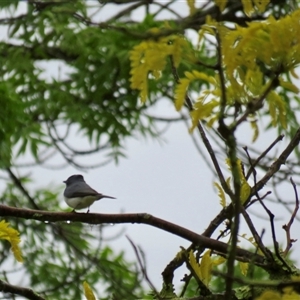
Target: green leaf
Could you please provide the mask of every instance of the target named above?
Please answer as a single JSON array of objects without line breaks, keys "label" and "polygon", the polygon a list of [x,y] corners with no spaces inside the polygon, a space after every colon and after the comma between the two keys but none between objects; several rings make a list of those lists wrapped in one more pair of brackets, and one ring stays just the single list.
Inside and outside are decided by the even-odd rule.
[{"label": "green leaf", "polygon": [[222,207],[226,207],[226,201],[225,194],[222,188],[218,182],[214,182],[214,186],[216,187],[218,191],[218,195],[220,199],[220,203]]}]

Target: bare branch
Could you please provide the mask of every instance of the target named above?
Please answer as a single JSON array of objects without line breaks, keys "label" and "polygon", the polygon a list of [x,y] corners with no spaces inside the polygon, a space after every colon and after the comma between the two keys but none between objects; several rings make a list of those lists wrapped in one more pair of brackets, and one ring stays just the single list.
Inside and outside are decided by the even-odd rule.
[{"label": "bare branch", "polygon": [[274,215],[267,207],[264,203],[259,195],[257,188],[256,190],[257,185],[256,176],[256,171],[254,167],[252,165],[251,159],[246,146],[244,149],[246,152],[247,153],[250,164],[252,167],[253,171],[254,185],[252,189],[254,189],[254,192],[259,202],[263,207],[269,216],[271,227],[272,236],[274,248],[276,254],[279,260],[290,270],[290,268],[288,265],[281,256],[279,249],[279,246],[276,237],[276,235],[274,223]]},{"label": "bare branch", "polygon": [[[77,213],[53,212],[37,210],[23,209],[0,205],[0,216],[5,217],[10,217],[28,219],[42,221],[47,223],[52,222],[79,222],[89,224],[120,224],[131,223],[146,224],[160,229],[173,234],[194,243],[199,246],[211,249],[217,251],[226,255],[228,250],[228,244],[203,236],[181,226],[153,216],[147,213],[125,214],[107,214],[85,213]],[[242,249],[237,249],[236,258],[238,260],[248,262],[253,258],[253,253]],[[255,263],[263,267],[268,268],[263,257],[259,255],[255,255]]]},{"label": "bare branch", "polygon": [[46,299],[40,296],[35,292],[31,289],[13,285],[7,283],[1,280],[0,281],[0,291],[4,293],[10,293],[15,295],[19,295],[31,300],[46,300]]},{"label": "bare branch", "polygon": [[266,248],[262,242],[262,241],[256,230],[250,217],[244,207],[242,207],[241,211],[244,218],[254,238],[257,245],[257,246],[268,259],[270,261],[274,261],[273,257],[269,249]]},{"label": "bare branch", "polygon": [[20,190],[27,199],[34,209],[39,209],[39,206],[36,204],[34,199],[30,196],[28,191],[25,189],[20,180],[12,171],[10,168],[6,168],[6,170],[8,173],[11,179],[14,183],[16,187]]},{"label": "bare branch", "polygon": [[264,186],[273,176],[280,168],[283,164],[285,164],[288,157],[294,150],[299,144],[300,140],[300,128],[298,128],[298,129],[294,136],[283,152],[282,152],[278,158],[269,168],[267,172],[262,179],[257,182],[256,186],[252,189],[251,193],[253,194],[256,190],[258,191],[264,187]]},{"label": "bare branch", "polygon": [[142,261],[140,253],[141,253],[141,249],[137,247],[134,243],[129,237],[127,234],[126,237],[130,243],[133,248],[138,261],[140,267],[143,275],[154,293],[155,293],[156,297],[155,299],[161,299],[159,294],[155,287],[149,278],[148,273],[147,275],[147,270],[144,262]]},{"label": "bare branch", "polygon": [[110,18],[107,22],[110,22],[115,21],[121,18],[126,15],[130,14],[137,8],[148,3],[148,1],[146,0],[142,1],[139,1],[128,7],[120,11]]},{"label": "bare branch", "polygon": [[296,186],[291,176],[290,180],[293,186],[295,194],[295,208],[290,219],[289,223],[282,226],[282,228],[286,231],[287,243],[286,249],[284,250],[283,255],[285,257],[286,257],[293,243],[297,241],[298,240],[292,239],[291,240],[290,232],[291,226],[295,218],[299,208],[299,202],[297,190]]},{"label": "bare branch", "polygon": [[285,137],[283,136],[285,135],[281,134],[275,140],[266,150],[262,152],[260,156],[253,162],[245,177],[248,179],[256,166],[260,161],[261,159],[265,157],[270,150],[280,141]]}]

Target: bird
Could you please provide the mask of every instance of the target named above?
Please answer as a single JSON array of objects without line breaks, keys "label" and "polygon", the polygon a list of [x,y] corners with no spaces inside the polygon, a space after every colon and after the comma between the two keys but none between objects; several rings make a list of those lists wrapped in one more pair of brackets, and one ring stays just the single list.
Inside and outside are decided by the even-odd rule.
[{"label": "bird", "polygon": [[96,201],[105,198],[116,199],[115,197],[104,195],[91,188],[85,181],[83,175],[77,174],[69,177],[67,180],[63,181],[66,185],[64,192],[64,198],[67,205],[74,209],[72,212],[76,212],[75,210],[81,209],[88,208],[87,214],[89,213],[89,209],[92,204]]}]

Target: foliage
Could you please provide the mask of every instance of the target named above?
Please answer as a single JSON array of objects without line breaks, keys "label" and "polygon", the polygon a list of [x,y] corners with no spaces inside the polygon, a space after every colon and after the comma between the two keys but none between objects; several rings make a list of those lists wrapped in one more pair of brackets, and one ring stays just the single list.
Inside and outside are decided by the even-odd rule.
[{"label": "foliage", "polygon": [[86,281],[83,282],[85,283],[83,283],[85,295],[87,300],[96,300],[96,299],[93,292],[92,291],[90,287]]},{"label": "foliage", "polygon": [[[188,270],[181,295],[185,297],[204,297],[219,296],[238,299],[276,299],[287,299],[300,295],[297,287],[299,271],[285,258],[294,241],[288,234],[297,212],[295,207],[290,222],[286,227],[288,247],[281,253],[273,231],[274,251],[264,246],[246,209],[258,201],[269,215],[272,225],[272,212],[265,207],[260,191],[271,179],[275,182],[274,190],[291,175],[300,173],[298,167],[300,133],[298,127],[299,89],[295,83],[300,62],[300,12],[297,1],[270,0],[201,2],[186,0],[189,15],[181,15],[173,9],[174,1],[164,4],[159,1],[109,1],[95,2],[96,8],[90,7],[89,1],[72,1],[30,1],[23,3],[16,1],[0,1],[0,7],[7,15],[0,20],[1,28],[8,30],[8,36],[0,41],[0,107],[0,168],[8,177],[2,196],[8,206],[41,210],[33,218],[24,220],[21,213],[10,220],[0,222],[0,236],[10,241],[16,259],[25,263],[20,267],[11,266],[26,276],[26,284],[42,297],[50,299],[81,299],[84,293],[87,299],[127,299],[150,298],[165,299],[177,297],[173,277],[175,270],[185,264]],[[149,110],[162,99],[168,99],[181,115],[176,121],[190,119],[190,133],[199,133],[202,142],[209,155],[206,159],[216,175],[214,184],[220,199],[221,212],[211,223],[203,234],[193,233],[189,249],[182,249],[164,270],[162,290],[157,292],[147,277],[141,261],[137,259],[142,271],[138,271],[137,264],[126,261],[123,251],[117,254],[104,241],[105,226],[97,225],[92,232],[87,224],[79,223],[38,221],[37,216],[43,216],[42,210],[61,211],[57,199],[60,192],[52,188],[29,191],[30,176],[17,176],[17,171],[28,154],[32,159],[32,165],[44,165],[57,153],[70,165],[82,170],[90,167],[79,161],[82,156],[101,153],[98,164],[93,163],[93,167],[102,166],[111,161],[117,162],[126,155],[125,147],[127,139],[138,136],[160,138],[161,134],[157,129],[161,121],[172,123],[169,119],[162,120],[149,114]],[[273,127],[286,134],[291,141],[278,159],[267,150],[241,148],[236,131],[245,123],[253,130],[253,142]],[[247,239],[257,248],[253,251],[239,249],[239,227],[242,214],[253,236]],[[230,177],[225,178],[219,161],[210,143],[214,138],[214,144],[223,155]],[[102,20],[96,9],[104,9],[110,5],[119,10],[115,15]],[[89,149],[77,148],[71,143],[74,135],[89,142]],[[10,260],[8,243],[1,243],[2,264]],[[227,226],[216,240],[212,235],[225,220]],[[133,16],[143,7],[146,16],[138,23]],[[151,295],[142,285],[142,274],[151,287]],[[2,291],[25,296],[18,288],[6,289]],[[174,17],[161,19],[160,11],[171,13]],[[175,234],[182,237],[184,230],[177,225]],[[298,157],[286,161],[294,150]],[[21,256],[19,233],[24,242]],[[227,236],[228,246],[218,240]],[[258,122],[267,120],[267,125],[264,129]],[[170,227],[155,223],[163,231]],[[257,177],[257,169],[264,173],[264,177]],[[288,171],[279,170],[286,162]],[[56,71],[49,75],[49,70],[55,66]],[[275,192],[275,201],[282,203]],[[189,37],[192,30],[197,39]]]},{"label": "foliage", "polygon": [[20,241],[19,232],[12,228],[9,228],[9,223],[8,223],[3,220],[0,223],[0,239],[5,239],[9,241],[12,247],[11,248],[12,251],[17,261],[22,262],[23,262],[23,260],[20,247],[19,246]]}]

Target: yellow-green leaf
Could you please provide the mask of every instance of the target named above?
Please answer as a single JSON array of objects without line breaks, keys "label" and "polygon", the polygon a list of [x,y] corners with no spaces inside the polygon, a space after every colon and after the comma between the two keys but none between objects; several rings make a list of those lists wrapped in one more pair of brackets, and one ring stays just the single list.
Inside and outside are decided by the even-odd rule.
[{"label": "yellow-green leaf", "polygon": [[251,192],[251,188],[247,181],[243,181],[243,182],[241,186],[240,195],[241,203],[243,204],[248,198]]},{"label": "yellow-green leaf", "polygon": [[225,160],[225,164],[226,164],[229,171],[231,171],[231,163],[229,158],[226,158]]},{"label": "yellow-green leaf", "polygon": [[247,88],[251,92],[253,96],[257,96],[261,94],[263,85],[263,74],[257,66],[256,68],[252,69],[248,69],[248,70],[244,79],[245,84]]},{"label": "yellow-green leaf", "polygon": [[226,183],[229,189],[231,189],[231,177],[229,177],[226,179]]},{"label": "yellow-green leaf", "polygon": [[21,250],[19,246],[20,241],[19,232],[16,230],[12,228],[9,228],[9,223],[2,220],[0,223],[0,239],[5,239],[9,241],[11,245],[11,249],[17,261],[22,262],[23,262],[22,254]]},{"label": "yellow-green leaf", "polygon": [[184,37],[180,36],[175,36],[177,37],[174,37],[171,49],[171,53],[173,58],[173,60],[175,67],[178,67],[180,63],[184,56],[191,58],[190,56],[191,54],[191,48],[188,42]]},{"label": "yellow-green leaf", "polygon": [[[165,69],[167,63],[167,59],[171,54],[173,57],[174,64],[177,68],[181,60],[184,49],[188,44],[184,38],[175,36],[168,36],[166,37],[162,37],[155,41],[151,40],[144,41],[137,45],[129,52],[129,57],[131,64],[131,70],[130,72],[131,76],[130,80],[132,89],[136,89],[140,91],[140,98],[143,103],[147,100],[148,94],[148,87],[149,73],[156,79],[160,78],[164,69]],[[160,28],[151,28],[149,31],[153,33],[160,33]]]},{"label": "yellow-green leaf", "polygon": [[299,293],[295,292],[293,287],[291,286],[287,286],[282,289],[283,293],[282,300],[300,300],[300,297]]},{"label": "yellow-green leaf", "polygon": [[252,143],[253,141],[254,143],[257,139],[259,135],[259,131],[256,119],[255,121],[251,121],[250,124],[253,131]]},{"label": "yellow-green leaf", "polygon": [[220,203],[222,207],[225,207],[226,205],[226,201],[225,194],[222,188],[219,184],[218,182],[214,182],[214,186],[216,187],[218,191],[218,195],[220,199]]},{"label": "yellow-green leaf", "polygon": [[[202,72],[199,72],[195,70],[193,71],[192,72],[192,73],[195,79],[198,79],[203,80],[214,85],[215,83],[215,81],[214,77],[210,76],[209,76],[206,74]],[[186,72],[184,73],[188,73],[190,72]]]},{"label": "yellow-green leaf", "polygon": [[[245,181],[245,177],[244,174],[242,161],[239,159],[237,159],[237,162],[238,170],[241,181]],[[228,158],[226,158],[225,162],[228,167],[229,172],[230,171],[232,170],[231,165],[230,159]]]},{"label": "yellow-green leaf", "polygon": [[239,262],[239,265],[242,275],[246,276],[248,271],[249,264],[244,262]]},{"label": "yellow-green leaf", "polygon": [[[185,78],[180,79],[180,81],[175,90],[175,106],[177,111],[179,111],[182,107],[184,103],[186,94],[189,84],[193,81],[197,79],[205,81],[215,86],[216,82],[213,76],[209,76],[203,72],[199,72],[195,70],[191,72],[186,71],[184,74],[185,74]],[[195,105],[195,108],[201,108],[200,112],[201,116],[205,115],[207,117],[209,114],[206,109],[211,110],[219,103],[215,100],[211,100],[210,102],[204,104],[203,102],[210,92],[211,91],[206,91],[206,93],[203,92],[203,96],[198,99],[198,101]],[[203,107],[205,106],[206,111],[205,111],[198,105],[203,105]],[[196,121],[194,122],[198,122],[198,120],[202,117],[195,117]],[[202,102],[202,104],[196,104],[199,102]],[[199,100],[200,98],[202,100],[200,101]]]},{"label": "yellow-green leaf", "polygon": [[219,119],[219,114],[215,114],[217,115],[212,116],[207,120],[207,124],[205,125],[209,128],[212,128],[213,124]]},{"label": "yellow-green leaf", "polygon": [[284,81],[281,77],[279,80],[280,84],[280,86],[281,86],[292,92],[297,94],[298,92],[299,94],[299,90],[293,83],[286,81]]},{"label": "yellow-green leaf", "polygon": [[269,113],[271,117],[272,121],[272,125],[275,127],[278,123],[278,120],[285,129],[287,125],[286,122],[286,107],[285,103],[281,97],[281,96],[276,93],[274,90],[270,91],[267,97],[267,101],[269,105]]},{"label": "yellow-green leaf", "polygon": [[201,278],[200,278],[203,283],[204,283],[207,287],[211,279],[212,262],[211,255],[211,250],[209,250],[205,252],[201,260],[200,266]]},{"label": "yellow-green leaf", "polygon": [[[295,68],[299,65],[300,61],[299,25],[300,14],[300,10],[296,10],[282,18],[276,19],[271,14],[265,21],[259,22],[249,22],[246,27],[237,26],[233,29],[221,32],[222,50],[224,56],[223,61],[225,68],[226,77],[236,93],[238,101],[244,102],[253,97],[251,89],[256,88],[253,82],[260,78],[254,76],[250,82],[253,85],[249,87],[245,81],[245,74],[249,71],[248,80],[251,72],[257,73],[257,61],[261,62],[269,69],[274,71],[278,69],[279,63],[284,73],[288,71],[292,73]],[[245,13],[249,15],[259,10],[262,11],[266,8],[268,1],[264,0],[242,0]],[[278,120],[272,119],[275,124]],[[241,94],[240,98],[237,94]]]},{"label": "yellow-green leaf", "polygon": [[228,0],[215,0],[216,5],[218,6],[221,12],[224,10],[227,4]]},{"label": "yellow-green leaf", "polygon": [[190,79],[184,78],[182,79],[181,79],[179,83],[176,87],[175,92],[175,106],[177,111],[179,111],[182,107],[184,105],[185,99],[186,94],[188,86],[190,82]]},{"label": "yellow-green leaf", "polygon": [[200,267],[196,260],[196,259],[192,250],[191,250],[189,254],[189,262],[197,277],[201,280],[202,277]]},{"label": "yellow-green leaf", "polygon": [[86,281],[83,282],[84,292],[85,296],[87,300],[96,300],[96,298],[92,290],[89,285]]},{"label": "yellow-green leaf", "polygon": [[193,15],[195,13],[196,9],[195,4],[195,0],[187,0],[187,3],[189,7],[190,11],[190,15]]},{"label": "yellow-green leaf", "polygon": [[293,70],[290,70],[291,74],[294,78],[299,79],[299,76],[296,74],[295,69],[291,69]]},{"label": "yellow-green leaf", "polygon": [[252,6],[252,1],[250,0],[242,0],[242,2],[245,14],[248,16],[252,16],[251,15],[254,11],[253,4]]},{"label": "yellow-green leaf", "polygon": [[197,99],[197,101],[194,105],[194,110],[190,112],[190,113],[192,120],[192,127],[190,128],[190,132],[197,126],[199,121],[205,118],[212,117],[213,111],[213,109],[219,105],[219,101],[212,99],[207,102],[205,102],[205,100],[206,96],[202,96]]},{"label": "yellow-green leaf", "polygon": [[221,256],[218,256],[212,260],[212,262],[213,266],[217,266],[224,263],[226,260],[227,259]]},{"label": "yellow-green leaf", "polygon": [[269,290],[270,291],[266,291],[261,294],[258,298],[255,298],[255,300],[282,300],[282,299],[281,295],[277,292]]},{"label": "yellow-green leaf", "polygon": [[190,264],[196,275],[207,287],[211,279],[211,272],[213,263],[211,257],[211,250],[206,251],[202,257],[200,265],[197,262],[192,250],[191,250],[189,254],[189,260]]},{"label": "yellow-green leaf", "polygon": [[270,1],[271,0],[254,0],[254,3],[260,13],[261,13],[265,12],[266,8]]}]

